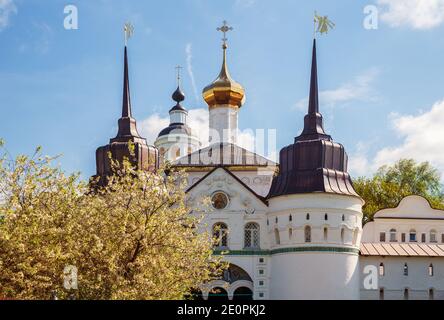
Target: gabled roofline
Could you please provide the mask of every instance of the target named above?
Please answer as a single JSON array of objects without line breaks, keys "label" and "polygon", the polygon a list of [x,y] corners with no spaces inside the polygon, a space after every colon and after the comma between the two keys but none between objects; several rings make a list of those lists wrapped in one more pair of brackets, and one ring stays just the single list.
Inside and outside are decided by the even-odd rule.
[{"label": "gabled roofline", "polygon": [[216,166],[214,169],[209,172],[198,181],[185,191],[188,193],[192,190],[198,185],[202,182],[214,172],[219,169],[223,169],[226,172],[232,177],[246,189],[251,193],[258,199],[268,207],[268,202],[265,197],[260,196],[240,179],[226,168],[225,166]]}]

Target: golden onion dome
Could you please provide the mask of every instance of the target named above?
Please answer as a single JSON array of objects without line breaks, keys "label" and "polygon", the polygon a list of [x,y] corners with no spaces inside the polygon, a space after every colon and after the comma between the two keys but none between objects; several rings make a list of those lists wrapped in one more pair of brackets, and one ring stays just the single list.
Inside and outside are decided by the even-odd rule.
[{"label": "golden onion dome", "polygon": [[228,105],[234,107],[240,107],[244,104],[245,100],[245,91],[243,87],[238,83],[232,79],[229,73],[227,65],[226,58],[227,45],[225,43],[223,46],[223,62],[221,71],[217,79],[203,90],[203,97],[207,104],[212,108],[223,105]]}]

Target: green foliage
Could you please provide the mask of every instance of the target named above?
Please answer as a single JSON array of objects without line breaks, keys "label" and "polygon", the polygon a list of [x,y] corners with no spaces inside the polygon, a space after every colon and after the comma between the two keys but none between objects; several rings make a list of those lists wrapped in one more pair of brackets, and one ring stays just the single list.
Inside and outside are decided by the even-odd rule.
[{"label": "green foliage", "polygon": [[431,166],[428,162],[418,163],[411,159],[401,159],[392,166],[384,166],[379,169],[374,176],[370,178],[360,177],[354,181],[354,185],[355,189],[366,202],[363,208],[364,218],[364,223],[373,220],[373,215],[378,211],[385,208],[391,208],[396,207],[403,198],[410,195],[419,195],[424,197],[429,200],[432,206],[437,209],[444,209],[444,197],[440,180],[440,175],[437,169]]}]

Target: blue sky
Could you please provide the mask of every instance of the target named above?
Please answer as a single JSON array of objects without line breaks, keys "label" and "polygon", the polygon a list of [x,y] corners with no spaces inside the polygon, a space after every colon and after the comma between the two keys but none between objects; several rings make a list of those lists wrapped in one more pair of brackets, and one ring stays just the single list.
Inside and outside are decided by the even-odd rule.
[{"label": "blue sky", "polygon": [[[129,45],[130,68],[133,114],[151,144],[159,126],[166,122],[172,102],[170,97],[175,88],[175,65],[184,66],[183,86],[187,96],[186,107],[201,115],[206,106],[199,93],[218,75],[221,61],[221,36],[215,30],[225,18],[235,30],[229,34],[229,65],[232,76],[246,88],[247,102],[240,111],[240,128],[277,129],[278,148],[291,143],[301,130],[308,92],[314,9],[323,15],[328,15],[336,24],[336,29],[318,40],[318,63],[321,106],[326,128],[335,140],[344,144],[350,158],[350,170],[354,176],[369,174],[380,165],[393,162],[402,157],[412,157],[420,161],[428,160],[444,171],[444,125],[444,77],[442,55],[444,51],[444,0],[329,0],[307,1],[281,0],[233,0],[221,1],[199,0],[130,1],[116,0],[81,0],[68,2],[60,0],[0,0],[0,136],[6,140],[8,150],[13,154],[30,153],[40,144],[49,155],[62,154],[60,163],[67,172],[81,171],[85,178],[95,173],[95,150],[116,134],[122,94],[123,23],[130,20],[136,28]],[[79,17],[79,30],[64,30],[64,7],[69,4],[77,5]],[[363,22],[366,16],[363,11],[368,4],[378,7],[379,24],[376,30],[364,29]]]}]

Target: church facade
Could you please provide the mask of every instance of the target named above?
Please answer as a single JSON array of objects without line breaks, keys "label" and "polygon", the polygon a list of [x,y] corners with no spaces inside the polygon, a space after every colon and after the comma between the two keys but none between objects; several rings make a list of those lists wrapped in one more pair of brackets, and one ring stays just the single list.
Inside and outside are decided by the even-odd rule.
[{"label": "church facade", "polygon": [[351,177],[347,171],[348,159],[344,146],[336,142],[324,130],[318,95],[316,39],[313,44],[309,102],[302,133],[280,151],[279,164],[238,145],[238,119],[246,97],[244,88],[232,78],[228,70],[227,55],[228,46],[224,38],[222,66],[218,78],[203,90],[203,97],[208,105],[210,133],[208,147],[196,138],[187,122],[188,111],[182,105],[185,96],[179,85],[172,97],[176,104],[170,111],[171,124],[161,132],[152,147],[137,132],[136,123],[131,114],[127,50],[125,46],[124,100],[118,135],[109,144],[97,150],[97,176],[104,176],[110,168],[104,155],[110,152],[119,160],[123,157],[129,141],[135,143],[136,155],[133,163],[146,171],[164,161],[171,161],[174,167],[187,170],[188,179],[187,201],[191,207],[198,208],[204,198],[210,198],[212,206],[206,213],[200,229],[211,234],[218,240],[214,254],[223,256],[231,265],[221,279],[201,286],[199,295],[204,299],[350,299],[444,299],[444,212],[432,209],[425,199],[415,196],[405,198],[397,208],[383,210],[375,215],[375,220],[362,226],[364,202],[354,189]]}]

